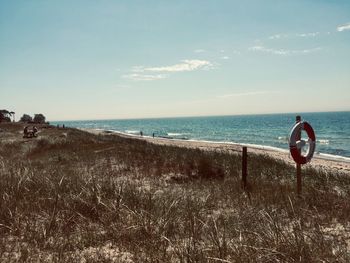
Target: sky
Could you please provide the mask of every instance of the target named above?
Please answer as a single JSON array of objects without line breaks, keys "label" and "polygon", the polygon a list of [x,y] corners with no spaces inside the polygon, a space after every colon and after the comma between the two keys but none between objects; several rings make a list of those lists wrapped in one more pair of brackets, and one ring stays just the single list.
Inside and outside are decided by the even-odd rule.
[{"label": "sky", "polygon": [[277,113],[293,112],[350,111],[350,0],[301,0],[249,0],[245,1],[227,0],[179,0],[175,1],[163,0],[136,1],[132,0],[83,0],[66,1],[22,0],[0,0],[0,108],[16,112],[16,120],[25,113],[31,114],[42,113],[50,120],[112,119]]}]

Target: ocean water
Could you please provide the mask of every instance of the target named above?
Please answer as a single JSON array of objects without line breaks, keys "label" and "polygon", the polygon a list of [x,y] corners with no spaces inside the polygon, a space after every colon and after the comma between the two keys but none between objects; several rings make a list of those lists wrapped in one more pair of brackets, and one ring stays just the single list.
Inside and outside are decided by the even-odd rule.
[{"label": "ocean water", "polygon": [[[295,114],[268,114],[264,115],[217,116],[203,117],[160,118],[148,119],[106,120],[65,121],[55,122],[51,124],[64,124],[68,127],[100,129],[120,132],[137,135],[142,131],[144,136],[153,136],[162,137],[178,139],[234,143],[252,144],[259,146],[265,146],[288,150],[288,139],[290,131],[295,122]],[[316,152],[322,156],[327,157],[346,157],[345,159],[350,161],[350,112],[325,112],[323,113],[301,113],[302,120],[308,121],[314,129],[316,134]]]}]

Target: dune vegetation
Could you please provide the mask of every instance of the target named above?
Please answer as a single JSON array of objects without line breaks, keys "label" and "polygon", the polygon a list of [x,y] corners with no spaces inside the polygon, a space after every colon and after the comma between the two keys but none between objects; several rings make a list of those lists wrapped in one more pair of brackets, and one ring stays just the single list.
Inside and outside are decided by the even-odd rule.
[{"label": "dune vegetation", "polygon": [[22,139],[23,124],[0,124],[0,262],[350,262],[350,175],[340,172],[309,168],[303,169],[303,195],[298,199],[295,190],[295,168],[283,162],[264,155],[248,154],[248,190],[243,192],[241,185],[241,157],[239,153],[218,152],[159,145],[137,139],[127,138],[112,134],[97,135],[71,128],[42,127],[38,138]]}]

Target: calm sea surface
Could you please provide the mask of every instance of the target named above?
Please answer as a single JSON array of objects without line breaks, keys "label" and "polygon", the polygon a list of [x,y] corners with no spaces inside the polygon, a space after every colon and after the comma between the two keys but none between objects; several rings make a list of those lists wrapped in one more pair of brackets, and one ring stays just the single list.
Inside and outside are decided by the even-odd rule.
[{"label": "calm sea surface", "polygon": [[[222,142],[231,142],[251,144],[275,147],[288,150],[288,138],[291,128],[295,121],[295,114],[271,114],[267,115],[218,116],[212,117],[195,117],[173,118],[143,119],[117,120],[59,121],[51,124],[64,124],[69,127],[84,128],[91,128],[116,131],[132,134],[140,134],[141,130],[144,136],[152,136],[154,132],[156,136],[183,139]],[[316,151],[326,156],[331,155],[350,157],[350,112],[328,112],[326,113],[305,113],[301,114],[303,120],[308,121],[313,127],[315,131],[317,140]]]}]

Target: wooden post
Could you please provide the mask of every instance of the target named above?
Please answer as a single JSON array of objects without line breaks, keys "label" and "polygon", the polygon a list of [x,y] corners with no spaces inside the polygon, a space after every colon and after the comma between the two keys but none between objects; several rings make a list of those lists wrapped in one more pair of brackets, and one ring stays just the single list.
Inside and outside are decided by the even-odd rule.
[{"label": "wooden post", "polygon": [[[296,167],[297,184],[297,194],[300,198],[302,191],[302,185],[301,168],[301,164],[298,164],[297,162]],[[301,116],[297,115],[296,118],[296,123],[299,123],[301,120]],[[301,133],[299,133],[296,139],[297,141],[301,139]],[[300,148],[299,153],[301,153],[301,149]]]},{"label": "wooden post", "polygon": [[245,146],[243,146],[242,151],[242,185],[244,190],[246,190],[247,186],[247,147]]}]

